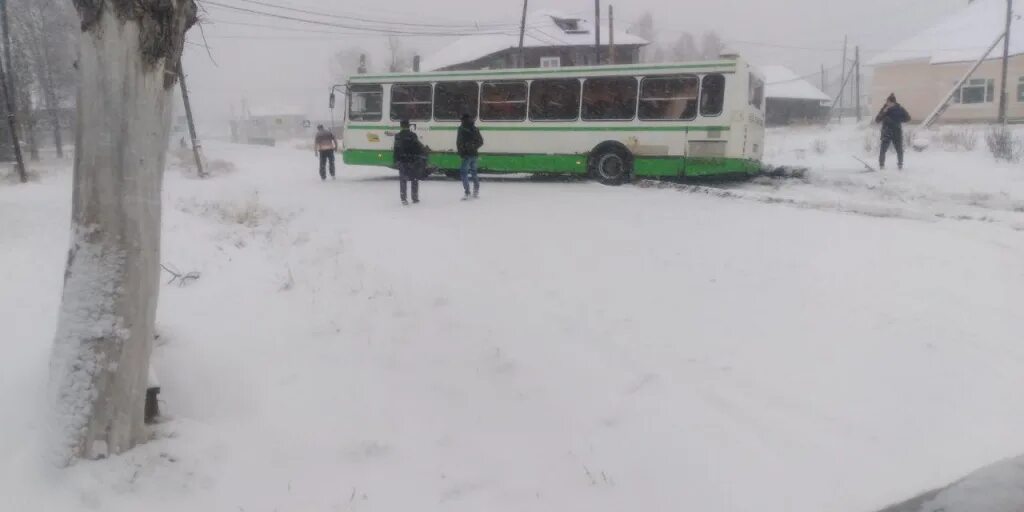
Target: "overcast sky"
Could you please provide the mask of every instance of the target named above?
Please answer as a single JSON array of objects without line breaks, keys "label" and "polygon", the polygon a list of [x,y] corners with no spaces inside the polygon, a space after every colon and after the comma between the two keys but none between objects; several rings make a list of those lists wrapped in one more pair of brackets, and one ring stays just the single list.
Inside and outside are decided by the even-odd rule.
[{"label": "overcast sky", "polygon": [[[820,65],[839,67],[844,34],[849,36],[851,45],[861,45],[865,59],[967,5],[966,0],[631,0],[615,4],[616,28],[624,29],[647,10],[654,14],[659,38],[671,42],[682,30],[698,34],[710,30],[718,31],[731,47],[756,64],[784,64],[801,75],[818,71]],[[386,36],[334,35],[346,31],[258,16],[198,2],[205,7],[205,32],[215,64],[199,44],[204,40],[198,28],[190,30],[184,63],[200,124],[222,124],[245,98],[251,108],[298,108],[314,118],[327,119],[326,96],[331,80],[329,61],[331,54],[356,45],[375,53],[377,64],[386,56]],[[393,0],[370,2],[339,0],[259,0],[268,3],[325,13],[391,20],[400,23],[464,24],[517,24],[521,13],[522,1],[474,0]],[[593,18],[592,0],[530,0],[530,10],[547,9]],[[453,39],[433,36],[404,38],[404,43],[425,56]],[[214,0],[222,4],[267,11],[273,9],[236,0]],[[283,30],[217,22],[245,23],[290,28]],[[286,15],[315,19],[315,15],[281,12]],[[602,12],[606,12],[608,0],[602,0]]]}]

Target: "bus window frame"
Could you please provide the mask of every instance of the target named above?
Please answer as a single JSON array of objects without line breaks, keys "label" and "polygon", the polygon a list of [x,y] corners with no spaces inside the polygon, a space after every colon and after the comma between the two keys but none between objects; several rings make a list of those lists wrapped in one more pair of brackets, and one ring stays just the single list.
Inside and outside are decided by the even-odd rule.
[{"label": "bus window frame", "polygon": [[[579,120],[583,122],[612,122],[633,121],[638,119],[639,113],[639,102],[642,80],[635,75],[611,75],[607,76],[589,76],[581,78],[580,109],[579,116]],[[586,82],[595,79],[599,80],[606,79],[633,79],[636,86],[636,93],[634,96],[634,101],[633,116],[626,118],[586,119],[583,115],[584,99]]]},{"label": "bus window frame", "polygon": [[[480,92],[479,97],[480,104],[478,107],[478,119],[482,122],[521,123],[529,121],[529,104],[531,88],[531,80],[492,80],[490,81],[481,81],[479,88]],[[524,115],[522,119],[508,119],[504,120],[494,119],[483,119],[483,90],[485,84],[524,84],[526,94],[524,102]]]},{"label": "bus window frame", "polygon": [[[683,74],[655,75],[646,75],[642,77],[638,90],[637,111],[636,120],[643,122],[692,122],[697,120],[700,116],[700,99],[702,91],[702,75],[694,73],[685,73]],[[693,118],[670,119],[666,118],[646,119],[640,117],[640,103],[643,99],[642,95],[644,82],[649,79],[661,79],[684,78],[695,78],[697,82],[696,108]]]},{"label": "bus window frame", "polygon": [[[728,98],[728,80],[725,73],[708,73],[700,76],[700,95],[698,99],[698,116],[701,118],[717,118],[722,116],[725,111],[726,101]],[[703,112],[704,79],[712,76],[718,76],[722,78],[721,105],[718,114],[706,115]]]},{"label": "bus window frame", "polygon": [[[383,100],[384,92],[384,84],[378,83],[368,83],[366,84],[354,84],[349,87],[349,91],[346,95],[347,99],[347,107],[346,118],[351,121],[364,122],[382,122],[384,119],[384,104]],[[378,87],[381,98],[381,105],[378,119],[363,119],[365,118],[355,119],[352,118],[352,106],[354,95],[351,89],[353,87]],[[390,104],[388,106],[390,109]]]},{"label": "bus window frame", "polygon": [[[566,78],[539,78],[529,80],[527,112],[527,120],[530,122],[535,122],[539,123],[552,122],[570,123],[579,122],[581,118],[582,100],[582,78],[564,77]],[[567,81],[576,79],[579,90],[578,100],[575,119],[533,119],[531,115],[530,108],[534,91],[533,84],[538,81]]]},{"label": "bus window frame", "polygon": [[[392,121],[401,121],[403,118],[395,118],[393,106],[394,104],[394,90],[396,86],[426,86],[430,88],[430,114],[425,118],[408,118],[409,121],[420,121],[431,122],[433,118],[434,102],[434,82],[402,82],[400,83],[392,83],[389,89],[389,101],[388,105],[389,111],[389,119]],[[421,104],[424,102],[403,102],[402,104]]]},{"label": "bus window frame", "polygon": [[448,80],[446,81],[439,81],[431,82],[432,86],[432,93],[431,97],[432,107],[431,121],[443,123],[457,122],[461,122],[461,115],[465,112],[461,112],[453,119],[441,119],[437,118],[437,95],[438,85],[445,84],[453,84],[472,83],[476,85],[476,112],[473,117],[479,119],[482,96],[482,82],[474,80]]}]

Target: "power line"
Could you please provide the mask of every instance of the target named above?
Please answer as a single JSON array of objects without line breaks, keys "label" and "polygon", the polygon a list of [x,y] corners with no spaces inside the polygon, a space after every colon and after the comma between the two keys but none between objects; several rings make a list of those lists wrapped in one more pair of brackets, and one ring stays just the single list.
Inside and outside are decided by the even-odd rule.
[{"label": "power line", "polygon": [[450,31],[446,32],[403,30],[393,30],[363,26],[328,22],[284,15],[229,5],[209,0],[199,0],[205,5],[228,9],[255,15],[280,19],[315,25],[362,31],[368,33],[377,33],[393,35],[405,35],[416,36],[423,35],[446,36],[493,35],[508,35],[509,31],[472,31],[466,32]]},{"label": "power line", "polygon": [[275,4],[258,0],[237,0],[239,1],[271,8],[281,10],[337,19],[379,24],[449,29],[459,29],[464,30],[483,27],[488,29],[511,28],[518,26],[518,24],[508,23],[487,23],[483,24],[477,23],[453,24],[435,24],[415,22],[406,22],[390,20],[367,18],[349,15],[337,14],[326,12],[309,10]]}]

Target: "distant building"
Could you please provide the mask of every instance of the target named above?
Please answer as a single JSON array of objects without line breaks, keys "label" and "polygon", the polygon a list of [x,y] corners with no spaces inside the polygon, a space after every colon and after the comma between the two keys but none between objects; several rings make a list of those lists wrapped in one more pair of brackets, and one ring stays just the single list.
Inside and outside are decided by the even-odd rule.
[{"label": "distant building", "polygon": [[302,138],[308,134],[310,128],[308,118],[302,110],[291,107],[269,106],[263,106],[247,110],[241,119],[231,120],[231,138],[233,142],[272,145],[279,141]]},{"label": "distant building", "polygon": [[[915,120],[921,121],[930,114],[970,68],[997,39],[1005,28],[1006,0],[976,0],[933,27],[905,40],[869,61],[874,70],[870,98],[871,112],[878,112],[889,94],[893,92]],[[941,120],[955,122],[991,122],[997,120],[1000,89],[1002,46],[1001,42],[989,55],[967,83],[957,91]],[[1008,116],[1011,120],[1024,121],[1024,37],[1024,20],[1016,15],[1013,19],[1008,78]]]},{"label": "distant building", "polygon": [[766,124],[774,126],[802,123],[811,123],[823,121],[827,117],[831,101],[830,97],[815,86],[786,67],[772,65],[758,68],[765,74]]},{"label": "distant building", "polygon": [[[525,66],[520,65],[519,30],[508,30],[498,34],[485,34],[465,36],[453,42],[421,62],[421,71],[471,70],[528,67],[534,68],[596,65],[595,40],[592,23],[587,19],[546,11],[533,13],[527,18],[524,42]],[[614,63],[629,64],[639,62],[640,49],[650,43],[644,39],[616,29],[614,36]],[[601,51],[603,63],[609,63],[609,26],[607,18],[601,18]]]}]

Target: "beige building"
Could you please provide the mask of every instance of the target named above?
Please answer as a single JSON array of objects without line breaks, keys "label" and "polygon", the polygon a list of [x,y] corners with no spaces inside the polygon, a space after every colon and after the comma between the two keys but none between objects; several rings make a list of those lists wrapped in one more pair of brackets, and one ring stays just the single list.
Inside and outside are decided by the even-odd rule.
[{"label": "beige building", "polygon": [[[923,121],[998,37],[1005,21],[1005,0],[976,0],[961,11],[931,28],[904,41],[870,61],[874,74],[870,90],[870,106],[873,112],[877,112],[889,94],[894,93],[916,122]],[[991,122],[997,119],[1000,90],[1002,43],[955,94],[941,120],[945,122]],[[1024,122],[1024,41],[1019,37],[1011,37],[1011,56],[1007,80],[1008,118]],[[1013,30],[1017,34],[1024,34],[1024,21],[1015,17]]]}]

